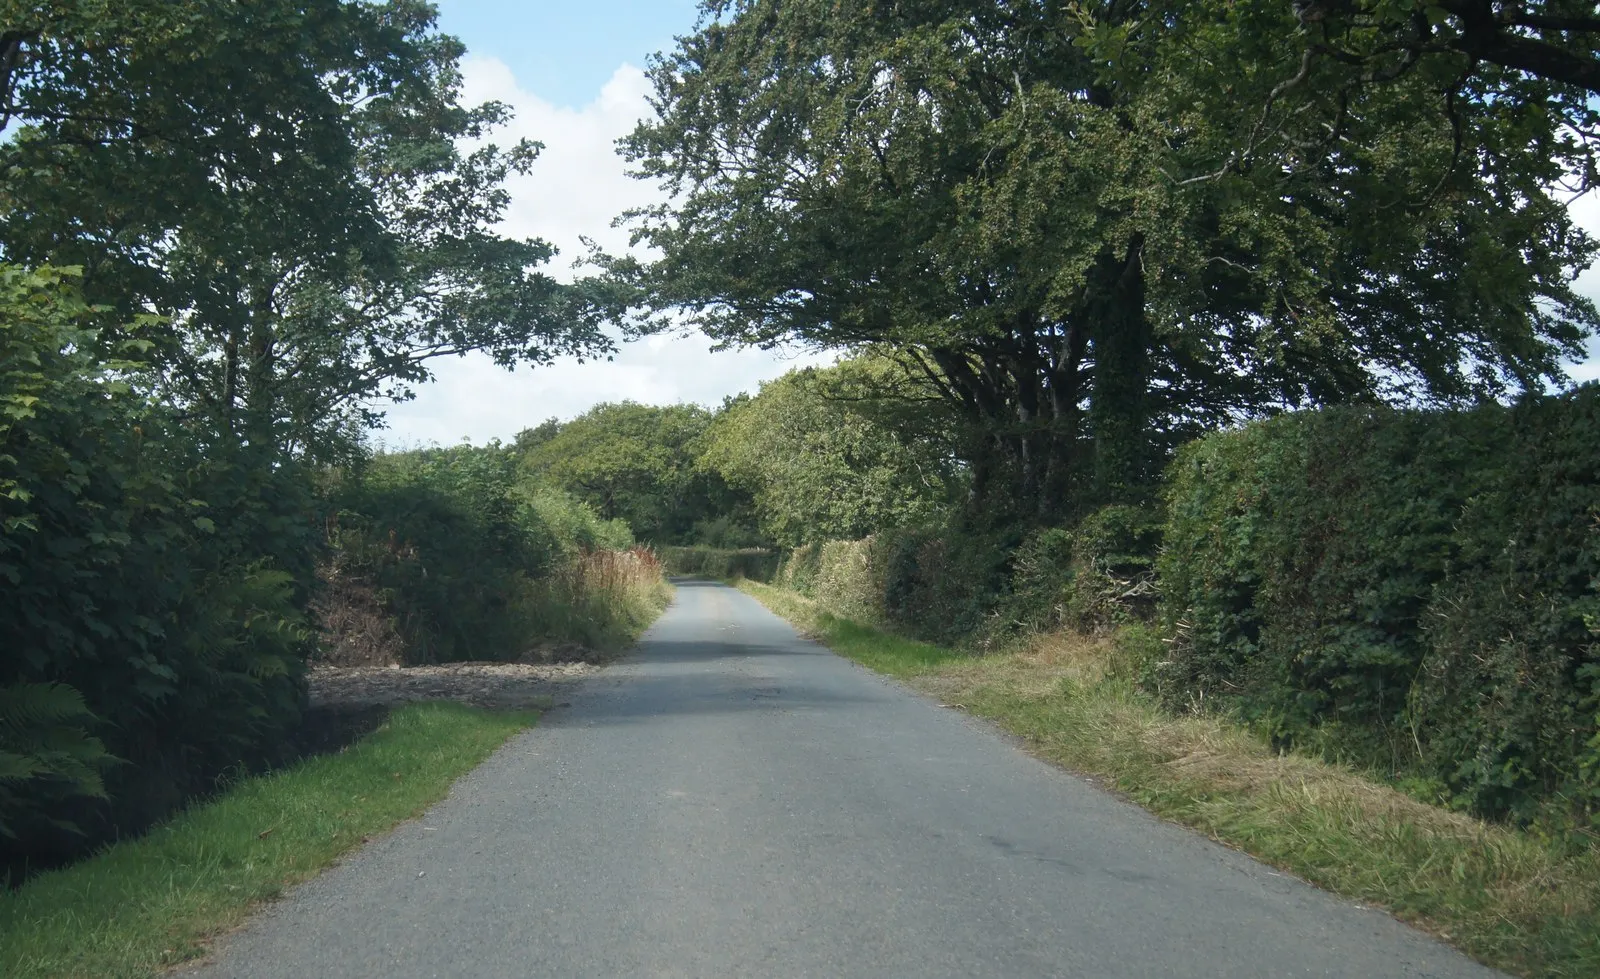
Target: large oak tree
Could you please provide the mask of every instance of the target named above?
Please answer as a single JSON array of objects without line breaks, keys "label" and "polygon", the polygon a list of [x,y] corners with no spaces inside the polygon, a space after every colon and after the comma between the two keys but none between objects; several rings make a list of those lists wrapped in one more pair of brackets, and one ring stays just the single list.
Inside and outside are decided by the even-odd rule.
[{"label": "large oak tree", "polygon": [[1595,324],[1595,309],[1570,289],[1594,249],[1549,191],[1581,166],[1585,150],[1550,101],[1571,86],[1442,52],[1375,84],[1348,84],[1334,71],[1295,82],[1308,40],[1292,4],[943,0],[713,0],[697,31],[652,66],[657,114],[625,143],[642,176],[665,183],[673,203],[634,216],[638,238],[660,252],[648,266],[616,263],[640,285],[648,310],[679,309],[717,338],[754,345],[792,340],[846,348],[883,344],[957,409],[978,507],[1046,520],[1096,501],[1139,495],[1175,441],[1243,414],[1357,398],[1472,399],[1550,382]]}]

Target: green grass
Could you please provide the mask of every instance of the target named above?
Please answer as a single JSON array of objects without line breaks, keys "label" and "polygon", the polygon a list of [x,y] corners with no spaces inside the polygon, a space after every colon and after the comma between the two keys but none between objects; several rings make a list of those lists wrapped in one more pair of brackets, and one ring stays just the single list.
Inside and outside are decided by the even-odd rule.
[{"label": "green grass", "polygon": [[396,710],[379,730],[341,753],[308,760],[282,772],[243,781],[213,801],[190,810],[139,839],[115,845],[71,867],[39,876],[14,893],[0,894],[0,975],[11,977],[130,977],[155,975],[168,966],[203,954],[208,938],[239,924],[255,905],[278,896],[285,887],[310,878],[367,837],[382,834],[442,798],[456,779],[478,765],[509,738],[535,721],[535,714],[482,711],[454,704],[422,704]]},{"label": "green grass", "polygon": [[922,675],[946,663],[971,660],[969,655],[926,643],[893,635],[833,614],[794,592],[746,579],[733,582],[739,589],[755,597],[770,609],[831,649],[873,670],[903,679]]},{"label": "green grass", "polygon": [[1101,780],[1137,803],[1339,894],[1391,911],[1491,965],[1526,977],[1600,977],[1600,853],[1432,807],[1351,770],[1298,754],[1279,755],[1247,730],[1219,718],[1167,715],[1120,677],[1124,646],[1113,637],[1043,636],[1009,654],[977,657],[899,638],[838,618],[801,596],[763,585],[741,582],[740,587],[839,653],[984,718],[1023,738],[1039,756]]}]

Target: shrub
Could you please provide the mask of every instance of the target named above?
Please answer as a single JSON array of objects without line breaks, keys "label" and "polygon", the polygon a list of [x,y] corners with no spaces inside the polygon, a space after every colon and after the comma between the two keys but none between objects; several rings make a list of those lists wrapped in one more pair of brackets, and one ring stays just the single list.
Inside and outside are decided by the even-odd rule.
[{"label": "shrub", "polygon": [[744,578],[764,582],[771,582],[778,573],[780,558],[775,552],[758,548],[729,549],[701,546],[667,547],[661,553],[668,574],[726,579]]},{"label": "shrub", "polygon": [[931,529],[890,530],[858,541],[832,541],[800,547],[784,556],[774,581],[818,600],[836,614],[926,640],[953,643],[967,642],[982,626],[1005,579],[1006,548],[1003,539]]},{"label": "shrub", "polygon": [[810,593],[832,612],[843,617],[870,624],[888,624],[887,592],[885,550],[882,537],[869,537],[858,541],[828,541],[818,547],[817,568]]},{"label": "shrub", "polygon": [[783,555],[774,577],[774,583],[808,596],[814,596],[814,586],[821,567],[822,545],[813,543],[801,546],[789,551]]},{"label": "shrub", "polygon": [[520,503],[531,512],[519,513],[519,522],[526,526],[541,528],[557,552],[570,556],[596,551],[622,551],[631,549],[635,544],[634,534],[626,521],[619,519],[603,520],[589,505],[565,492],[551,487],[521,483],[514,490]]},{"label": "shrub", "polygon": [[303,701],[302,662],[308,648],[298,576],[312,537],[293,467],[252,467],[217,446],[204,455],[197,439],[137,390],[138,364],[117,357],[138,349],[108,350],[108,338],[87,326],[94,312],[79,301],[71,277],[45,268],[31,274],[0,265],[0,582],[0,804],[0,861],[49,863],[119,832],[140,829],[231,768],[271,762],[282,749],[282,732],[297,722]]},{"label": "shrub", "polygon": [[1596,580],[1600,575],[1600,391],[1589,387],[1573,394],[1463,412],[1418,412],[1365,408],[1292,415],[1203,439],[1182,452],[1171,472],[1165,550],[1160,561],[1164,624],[1176,642],[1150,680],[1170,703],[1231,709],[1281,743],[1307,745],[1348,760],[1421,776],[1458,804],[1489,816],[1528,818],[1547,801],[1564,797],[1582,810],[1595,808]]},{"label": "shrub", "polygon": [[1115,505],[1092,512],[1075,527],[1042,529],[1029,535],[1013,555],[1009,589],[1000,599],[990,633],[991,641],[1013,633],[1068,629],[1098,632],[1152,618],[1156,593],[1154,565],[1161,534],[1160,516],[1151,508]]},{"label": "shrub", "polygon": [[337,573],[370,580],[392,612],[412,663],[515,658],[537,630],[525,602],[518,601],[528,578],[550,573],[558,561],[559,544],[544,524],[528,518],[538,511],[513,497],[516,473],[510,457],[471,447],[378,457],[333,497],[339,510],[330,535]]},{"label": "shrub", "polygon": [[[518,659],[546,640],[609,646],[619,642],[641,612],[632,573],[612,575],[610,561],[638,569],[656,590],[662,586],[660,566],[651,552],[633,550],[633,534],[623,521],[600,519],[588,505],[561,491],[530,480],[511,451],[494,446],[427,450],[381,456],[342,476],[330,496],[336,511],[329,523],[332,567],[324,577],[348,587],[371,589],[391,617],[406,659],[412,663]],[[616,610],[605,606],[608,595],[620,603]]]},{"label": "shrub", "polygon": [[880,555],[884,616],[896,630],[916,638],[949,645],[965,645],[983,632],[1008,578],[1010,556],[1019,541],[1007,533],[982,533],[945,528],[896,531],[873,538]]}]

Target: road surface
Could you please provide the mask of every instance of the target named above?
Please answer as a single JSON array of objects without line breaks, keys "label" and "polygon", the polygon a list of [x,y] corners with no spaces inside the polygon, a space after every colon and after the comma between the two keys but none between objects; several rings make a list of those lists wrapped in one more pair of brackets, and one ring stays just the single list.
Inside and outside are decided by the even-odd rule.
[{"label": "road surface", "polygon": [[456,786],[447,802],[277,903],[221,946],[199,975],[245,979],[468,977],[1085,977],[1488,977],[1496,974],[1382,914],[1359,908],[1168,824],[1028,755],[984,725],[833,656],[734,589],[690,581],[629,660],[586,682],[570,700]]}]

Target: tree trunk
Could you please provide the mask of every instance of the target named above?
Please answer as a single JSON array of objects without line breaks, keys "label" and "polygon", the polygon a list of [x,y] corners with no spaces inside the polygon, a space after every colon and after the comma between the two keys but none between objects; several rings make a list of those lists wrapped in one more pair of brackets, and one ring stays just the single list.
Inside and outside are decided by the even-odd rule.
[{"label": "tree trunk", "polygon": [[1122,257],[1108,251],[1102,255],[1092,273],[1084,318],[1091,332],[1093,374],[1089,423],[1094,443],[1094,497],[1097,504],[1136,501],[1148,483],[1153,455],[1149,438],[1152,325],[1146,312],[1141,237],[1136,235]]},{"label": "tree trunk", "polygon": [[250,319],[248,368],[246,373],[247,391],[244,437],[251,447],[260,452],[278,448],[277,413],[278,406],[276,314],[269,290],[258,289],[251,304]]}]

